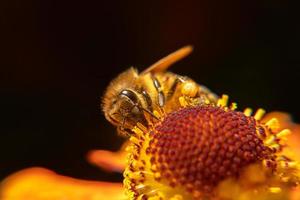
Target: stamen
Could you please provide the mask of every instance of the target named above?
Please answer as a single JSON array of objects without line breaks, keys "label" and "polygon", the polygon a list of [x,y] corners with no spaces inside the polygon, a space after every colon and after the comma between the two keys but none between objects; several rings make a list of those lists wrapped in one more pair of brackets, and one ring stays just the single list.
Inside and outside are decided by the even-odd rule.
[{"label": "stamen", "polygon": [[140,141],[141,142],[138,138],[134,137],[130,137],[130,139],[129,140],[136,145],[139,145]]},{"label": "stamen", "polygon": [[273,118],[269,120],[266,124],[266,126],[273,130],[277,130],[279,127],[279,123],[277,118]]},{"label": "stamen", "polygon": [[275,143],[276,143],[276,136],[275,135],[271,135],[264,141],[266,142],[264,142],[266,146],[269,146]]},{"label": "stamen", "polygon": [[223,96],[218,100],[217,105],[221,107],[226,107],[228,102],[229,96],[224,94],[225,95],[221,95]]},{"label": "stamen", "polygon": [[276,134],[277,137],[279,138],[283,138],[291,134],[291,131],[289,129],[285,129]]},{"label": "stamen", "polygon": [[237,108],[237,103],[233,102],[234,103],[231,103],[230,109],[232,110],[236,110]]},{"label": "stamen", "polygon": [[252,113],[252,109],[251,108],[247,108],[244,110],[244,114],[249,117],[249,115],[250,117]]},{"label": "stamen", "polygon": [[138,123],[137,126],[135,126],[132,130],[138,137],[142,137],[144,135],[144,131],[139,127],[137,127],[141,125]]},{"label": "stamen", "polygon": [[180,98],[179,96],[179,102],[182,107],[187,107],[189,104],[188,103],[182,95]]},{"label": "stamen", "polygon": [[141,172],[132,172],[134,173],[130,173],[128,174],[128,178],[134,179],[136,181],[140,181],[142,179],[142,175]]},{"label": "stamen", "polygon": [[280,193],[282,191],[280,187],[270,187],[269,190],[271,193]]},{"label": "stamen", "polygon": [[269,146],[269,147],[274,150],[277,151],[282,147],[278,144],[276,143]]},{"label": "stamen", "polygon": [[263,115],[264,117],[265,111],[265,110],[261,108],[259,109],[258,109],[254,116],[255,119],[258,120],[262,119]]},{"label": "stamen", "polygon": [[147,128],[142,124],[138,122],[137,125],[138,128],[144,133],[148,132],[147,131]]}]

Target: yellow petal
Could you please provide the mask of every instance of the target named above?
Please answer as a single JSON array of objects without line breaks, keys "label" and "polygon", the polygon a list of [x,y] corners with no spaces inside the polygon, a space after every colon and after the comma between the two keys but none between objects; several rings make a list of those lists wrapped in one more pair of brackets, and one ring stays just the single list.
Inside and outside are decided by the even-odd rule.
[{"label": "yellow petal", "polygon": [[117,200],[125,199],[123,192],[123,188],[121,183],[114,183],[91,181],[80,180],[60,175],[57,174],[49,170],[41,168],[29,168],[13,174],[7,178],[1,183],[0,188],[0,199],[3,200],[100,200],[104,199]]}]

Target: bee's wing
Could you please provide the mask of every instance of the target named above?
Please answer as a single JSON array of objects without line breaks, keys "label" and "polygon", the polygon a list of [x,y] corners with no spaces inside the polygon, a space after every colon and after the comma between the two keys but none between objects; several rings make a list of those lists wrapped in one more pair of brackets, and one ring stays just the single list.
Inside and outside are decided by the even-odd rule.
[{"label": "bee's wing", "polygon": [[187,45],[172,53],[166,56],[155,63],[142,72],[141,74],[144,74],[150,72],[161,72],[165,71],[174,63],[180,60],[188,55],[192,52],[193,48],[192,46],[188,45]]}]

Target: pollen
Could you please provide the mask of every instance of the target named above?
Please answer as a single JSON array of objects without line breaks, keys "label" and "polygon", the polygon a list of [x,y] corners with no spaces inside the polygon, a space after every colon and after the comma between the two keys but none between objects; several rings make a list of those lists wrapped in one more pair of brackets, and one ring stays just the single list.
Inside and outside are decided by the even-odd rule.
[{"label": "pollen", "polygon": [[[216,106],[209,105],[186,107],[166,115],[161,121],[148,130],[139,123],[136,127],[133,143],[128,148],[128,166],[124,173],[125,178],[124,182],[127,194],[132,199],[214,199],[218,194],[218,188],[222,187],[233,180],[236,182],[226,188],[245,187],[250,188],[251,183],[256,186],[260,184],[268,193],[277,193],[282,190],[278,185],[282,182],[292,185],[298,183],[298,179],[293,175],[300,165],[280,153],[284,147],[285,136],[290,134],[290,130],[278,130],[278,122],[275,118],[263,124],[260,120],[265,112],[261,108],[251,117],[251,110],[247,109],[243,112],[236,111],[236,103],[227,108],[228,97],[224,95]],[[275,180],[274,184],[265,180]],[[221,194],[229,195],[222,190]],[[265,177],[273,177],[270,179]]]}]

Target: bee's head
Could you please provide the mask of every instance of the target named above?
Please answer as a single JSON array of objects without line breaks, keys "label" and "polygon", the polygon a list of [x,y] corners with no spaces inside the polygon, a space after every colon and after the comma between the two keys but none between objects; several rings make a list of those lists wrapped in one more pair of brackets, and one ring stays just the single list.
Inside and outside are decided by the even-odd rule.
[{"label": "bee's head", "polygon": [[138,97],[134,91],[128,89],[124,89],[120,91],[120,92],[116,97],[116,98],[112,100],[110,110],[106,113],[107,117],[106,118],[113,124],[118,127],[118,129],[121,133],[125,132],[125,134],[130,134],[132,128],[139,122],[143,124],[146,122],[143,110],[141,108],[140,101],[139,103]]},{"label": "bee's head", "polygon": [[146,125],[146,121],[139,98],[138,92],[133,89],[135,84],[138,77],[137,71],[132,68],[129,69],[121,74],[113,81],[111,83],[108,87],[103,99],[103,103],[102,107],[106,118],[109,121],[114,125],[118,127],[119,132],[123,134],[130,134],[133,127],[139,122]]}]

